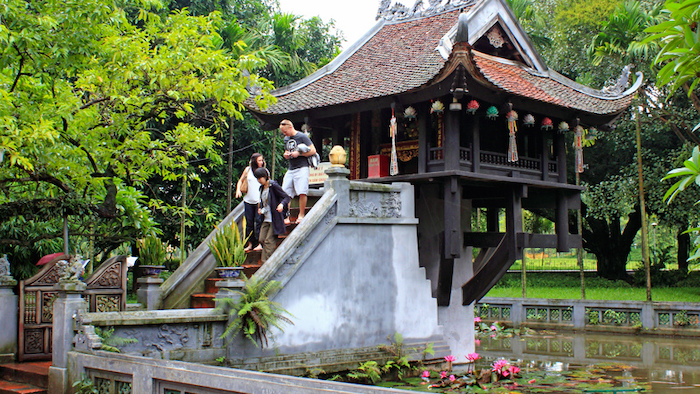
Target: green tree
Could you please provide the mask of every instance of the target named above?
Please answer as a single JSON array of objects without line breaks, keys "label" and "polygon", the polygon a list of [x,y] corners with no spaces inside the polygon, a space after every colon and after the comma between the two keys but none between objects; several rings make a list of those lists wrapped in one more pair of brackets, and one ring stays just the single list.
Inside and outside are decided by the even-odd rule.
[{"label": "green tree", "polygon": [[5,151],[0,166],[0,246],[17,260],[30,263],[52,246],[36,243],[61,239],[61,218],[68,218],[71,236],[94,236],[99,249],[107,251],[156,229],[147,208],[164,209],[163,201],[146,197],[147,183],[156,176],[166,180],[177,180],[185,176],[192,158],[207,158],[210,162],[197,167],[202,172],[221,161],[215,136],[230,118],[242,118],[242,102],[251,96],[247,87],[260,86],[260,94],[255,98],[263,107],[270,99],[267,92],[273,85],[253,72],[265,63],[255,56],[231,57],[222,47],[220,12],[195,18],[184,11],[162,16],[158,8],[123,9],[118,2],[107,0],[12,2],[0,9],[0,72],[0,145]]}]

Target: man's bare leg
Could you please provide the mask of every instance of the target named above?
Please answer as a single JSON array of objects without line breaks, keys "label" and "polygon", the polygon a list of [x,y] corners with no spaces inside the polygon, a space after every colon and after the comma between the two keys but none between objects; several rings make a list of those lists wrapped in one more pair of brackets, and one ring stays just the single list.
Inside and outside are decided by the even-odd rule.
[{"label": "man's bare leg", "polygon": [[305,210],[307,202],[307,195],[305,194],[300,194],[299,197],[299,213],[297,217],[297,223],[300,223],[303,218],[305,215]]}]

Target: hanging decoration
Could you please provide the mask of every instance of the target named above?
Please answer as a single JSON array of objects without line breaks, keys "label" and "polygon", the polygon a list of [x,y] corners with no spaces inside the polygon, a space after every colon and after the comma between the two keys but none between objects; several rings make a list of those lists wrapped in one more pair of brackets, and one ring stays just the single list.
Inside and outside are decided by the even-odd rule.
[{"label": "hanging decoration", "polygon": [[445,108],[444,104],[440,101],[438,100],[434,102],[433,102],[431,106],[431,113],[438,113],[438,114],[443,112]]},{"label": "hanging decoration", "polygon": [[573,145],[575,152],[575,169],[576,173],[582,173],[584,168],[583,157],[583,137],[584,131],[582,126],[576,126],[575,128]]},{"label": "hanging decoration", "polygon": [[535,120],[533,115],[531,114],[526,114],[523,119],[523,125],[528,126],[526,127],[531,127],[535,124]]},{"label": "hanging decoration", "polygon": [[553,127],[553,123],[551,119],[547,117],[546,117],[542,120],[541,129],[544,130],[551,130]]},{"label": "hanging decoration", "polygon": [[506,114],[507,125],[509,132],[509,141],[507,161],[510,162],[517,162],[519,159],[517,150],[517,146],[516,137],[517,127],[516,122],[518,118],[518,114],[513,109]]},{"label": "hanging decoration", "polygon": [[564,133],[569,131],[569,124],[563,121],[559,123],[558,128],[558,132],[560,133]]},{"label": "hanging decoration", "polygon": [[394,111],[392,107],[392,117],[390,121],[390,133],[392,141],[391,155],[390,168],[390,175],[393,176],[398,174],[398,163],[396,147],[397,122]]},{"label": "hanging decoration", "polygon": [[494,106],[492,106],[488,108],[486,112],[486,117],[492,120],[495,120],[498,116],[498,109]]},{"label": "hanging decoration", "polygon": [[417,113],[416,109],[411,106],[408,106],[404,111],[404,117],[408,120],[410,121],[416,119]]},{"label": "hanging decoration", "polygon": [[468,102],[466,111],[472,115],[476,113],[480,106],[478,102],[474,99],[472,99],[472,100]]}]

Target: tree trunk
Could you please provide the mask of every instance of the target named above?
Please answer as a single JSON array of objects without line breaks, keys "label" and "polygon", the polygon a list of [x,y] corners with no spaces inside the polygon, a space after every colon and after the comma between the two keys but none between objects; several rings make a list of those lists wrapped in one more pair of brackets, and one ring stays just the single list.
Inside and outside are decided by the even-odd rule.
[{"label": "tree trunk", "polygon": [[626,267],[628,256],[635,236],[641,227],[641,216],[639,210],[637,209],[629,215],[627,224],[623,230],[620,224],[620,218],[612,218],[609,222],[601,219],[591,218],[586,219],[588,226],[583,229],[583,245],[584,249],[594,254],[597,258],[597,272],[599,276],[607,279],[631,281],[631,277],[627,274]]},{"label": "tree trunk", "polygon": [[677,240],[678,249],[677,258],[679,271],[684,274],[688,274],[688,263],[690,243],[690,236],[688,233],[684,233],[686,229],[678,229]]}]

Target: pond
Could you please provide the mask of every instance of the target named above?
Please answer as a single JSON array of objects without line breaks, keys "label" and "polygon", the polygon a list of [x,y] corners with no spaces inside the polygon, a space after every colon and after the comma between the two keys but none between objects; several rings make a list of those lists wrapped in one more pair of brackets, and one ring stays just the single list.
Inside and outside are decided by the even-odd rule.
[{"label": "pond", "polygon": [[[568,382],[582,382],[588,379],[596,379],[612,387],[646,387],[646,392],[661,393],[700,393],[700,342],[694,339],[636,335],[564,333],[540,332],[533,332],[526,334],[509,337],[482,338],[476,349],[485,360],[500,358],[508,359],[519,365],[524,375],[561,376],[566,377]],[[522,387],[521,392],[535,392]],[[587,384],[596,382],[588,380]]]},{"label": "pond", "polygon": [[[671,394],[700,393],[700,340],[637,335],[605,334],[562,333],[529,330],[519,335],[500,329],[489,335],[480,335],[477,345],[478,360],[473,364],[457,364],[466,361],[455,359],[453,371],[446,370],[446,364],[426,366],[415,373],[393,381],[377,382],[379,386],[421,391],[445,393],[591,393],[634,392],[638,389],[646,393]],[[505,376],[492,372],[495,363],[500,363],[502,371],[507,370],[513,371],[516,375]]]}]

